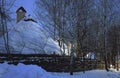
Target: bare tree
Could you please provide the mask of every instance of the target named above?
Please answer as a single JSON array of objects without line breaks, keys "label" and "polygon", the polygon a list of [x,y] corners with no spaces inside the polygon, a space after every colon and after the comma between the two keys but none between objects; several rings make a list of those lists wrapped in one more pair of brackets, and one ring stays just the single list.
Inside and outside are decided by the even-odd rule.
[{"label": "bare tree", "polygon": [[[118,60],[119,54],[119,50],[120,44],[119,46],[120,42],[119,39],[120,41],[119,37],[120,39],[120,32],[119,34],[120,29],[119,24],[118,26],[114,26],[110,27],[109,31],[108,32],[108,36],[109,48],[111,52],[110,53],[110,57],[111,57],[113,58],[109,58],[110,62],[110,64],[112,64],[114,66],[116,66],[114,67],[118,69]],[[117,64],[116,65],[116,63],[117,63]]]},{"label": "bare tree", "polygon": [[[44,19],[47,20],[43,23],[45,24],[47,23],[49,29],[51,25],[55,29],[51,30],[54,31],[54,40],[58,35],[59,39],[59,44],[60,48],[63,44],[63,43],[61,43],[62,39],[64,43],[66,41],[69,42],[73,41],[74,46],[76,54],[79,56],[77,57],[82,57],[82,60],[84,60],[84,56],[87,54],[84,52],[94,51],[96,54],[99,53],[102,60],[103,61],[105,62],[105,69],[108,70],[108,60],[107,62],[109,55],[109,46],[107,38],[108,29],[112,26],[116,25],[116,20],[118,25],[118,22],[119,18],[117,18],[119,13],[118,13],[116,8],[117,8],[116,4],[118,0],[79,0],[73,1],[75,0],[41,0],[39,1],[37,0],[37,7],[38,5],[37,11],[38,9],[37,13],[36,13],[40,20],[44,18],[41,16],[48,17]],[[44,14],[43,15],[41,11],[43,11],[47,12]],[[40,12],[40,9],[43,9],[41,10]],[[47,21],[48,20],[50,21]]]},{"label": "bare tree", "polygon": [[[10,54],[9,44],[8,33],[8,27],[7,29],[8,25],[7,27],[7,21],[10,20],[10,13],[9,15],[10,10],[9,10],[13,5],[14,1],[10,2],[9,2],[6,0],[0,0],[0,16],[2,17],[0,17],[2,29],[3,36],[4,40],[5,48],[8,54]],[[8,5],[9,5],[9,6],[8,7]]]},{"label": "bare tree", "polygon": [[[45,19],[50,21],[48,22],[49,21],[44,21],[44,23],[42,24],[45,28],[47,27],[43,25],[46,24],[48,25],[46,26],[50,26],[48,27],[46,28],[49,28],[49,33],[51,30],[50,28],[54,28],[52,29],[53,35],[54,40],[58,40],[59,45],[62,50],[63,48],[63,51],[65,51],[65,46],[64,46],[66,35],[65,37],[66,23],[66,18],[67,12],[66,14],[67,10],[67,9],[69,5],[69,1],[71,0],[65,0],[67,1],[63,0],[45,0],[37,1],[39,0],[35,1],[37,2],[36,5],[37,3],[37,8],[36,17],[37,15],[38,19],[42,19],[40,18],[44,19],[43,18],[42,12],[38,9],[42,7],[42,11],[43,10],[46,12],[44,20]],[[62,53],[64,54],[66,52]]]},{"label": "bare tree", "polygon": [[[37,0],[36,1],[37,8],[36,11],[37,11],[36,15],[40,21],[42,19],[44,20],[40,22],[43,24],[41,25],[46,26],[51,26],[48,28],[52,28],[49,30],[50,29],[46,29],[50,31],[52,29],[54,32],[53,31],[54,35],[54,40],[56,40],[56,31],[57,33],[56,29],[57,25],[56,26],[57,22],[57,6],[56,8],[57,4],[57,0],[39,0],[41,1]],[[54,27],[55,28],[52,27],[53,25]],[[45,12],[47,13],[44,13]]]}]

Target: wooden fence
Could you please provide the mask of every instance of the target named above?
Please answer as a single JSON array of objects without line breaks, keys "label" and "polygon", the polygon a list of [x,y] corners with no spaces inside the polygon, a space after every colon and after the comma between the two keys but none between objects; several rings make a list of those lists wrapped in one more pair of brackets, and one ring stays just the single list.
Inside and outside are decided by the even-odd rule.
[{"label": "wooden fence", "polygon": [[[11,54],[9,59],[7,54],[0,54],[0,63],[4,63],[2,62],[6,61],[10,64],[14,64],[17,65],[19,63],[23,63],[27,65],[28,64],[33,64],[43,67],[45,70],[53,72],[69,72],[70,70],[69,71],[70,67],[70,57],[68,56],[62,56],[56,55],[52,54],[54,55],[40,54]],[[73,69],[73,71],[77,71],[75,72],[79,71],[88,70],[97,69],[98,67],[98,61],[94,60],[87,59],[81,60],[81,58],[74,58]]]}]

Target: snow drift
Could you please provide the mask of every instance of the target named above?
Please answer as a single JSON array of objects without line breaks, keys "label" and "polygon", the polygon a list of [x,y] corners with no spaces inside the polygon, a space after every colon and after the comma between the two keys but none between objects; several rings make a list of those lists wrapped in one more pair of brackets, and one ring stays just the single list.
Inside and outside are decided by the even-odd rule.
[{"label": "snow drift", "polygon": [[[10,49],[12,53],[28,54],[53,54],[54,51],[57,54],[61,54],[60,47],[59,47],[57,42],[52,39],[47,32],[48,31],[46,31],[34,21],[30,20],[26,20],[29,18],[24,18],[24,19],[17,23],[16,24],[14,27],[12,27],[8,34],[9,36],[9,41]],[[4,42],[2,37],[1,36],[0,43],[0,51],[5,52]]]},{"label": "snow drift", "polygon": [[[35,65],[25,65],[21,63],[20,62],[17,66],[11,65],[9,65],[6,63],[2,64],[0,64],[0,78],[11,78],[9,77],[14,78],[48,78],[49,76],[49,74],[44,70],[42,68]],[[11,77],[12,76],[14,77]]]},{"label": "snow drift", "polygon": [[43,69],[40,67],[36,65],[25,65],[21,63],[20,62],[17,66],[13,65],[10,65],[6,63],[2,63],[4,64],[0,64],[0,78],[120,78],[120,72],[118,71],[112,71],[108,72],[104,70],[98,70],[86,71],[85,73],[79,72],[77,72],[72,75],[71,75],[68,73],[62,73],[64,72],[60,73],[54,72],[55,73],[51,72],[48,72]]}]

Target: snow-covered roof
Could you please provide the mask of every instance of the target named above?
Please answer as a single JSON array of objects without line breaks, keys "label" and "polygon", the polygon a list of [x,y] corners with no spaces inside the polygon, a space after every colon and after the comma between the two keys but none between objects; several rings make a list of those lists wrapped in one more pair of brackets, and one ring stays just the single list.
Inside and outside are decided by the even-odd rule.
[{"label": "snow-covered roof", "polygon": [[[60,47],[59,47],[57,42],[52,39],[47,32],[48,31],[46,31],[41,27],[43,26],[39,26],[39,24],[35,22],[31,21],[24,21],[24,19],[20,21],[21,22],[16,23],[16,25],[12,27],[13,28],[9,31],[8,36],[9,34],[9,44],[11,48],[11,50],[15,50],[10,52],[25,54],[31,54],[35,53],[34,54],[36,53],[39,54],[37,53],[42,54],[53,54],[51,53],[56,52],[56,54],[61,54],[61,52]],[[5,51],[4,49],[6,48],[3,48],[4,46],[4,43],[3,38],[0,38],[0,46],[3,46],[3,47],[0,47],[1,50],[2,48],[4,52]],[[26,17],[25,19],[27,19]]]}]

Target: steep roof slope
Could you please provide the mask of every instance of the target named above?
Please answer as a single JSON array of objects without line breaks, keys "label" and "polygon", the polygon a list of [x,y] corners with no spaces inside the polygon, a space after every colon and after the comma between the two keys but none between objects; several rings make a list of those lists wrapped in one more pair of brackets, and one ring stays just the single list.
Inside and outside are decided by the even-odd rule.
[{"label": "steep roof slope", "polygon": [[[52,54],[54,52],[57,54],[61,54],[60,49],[57,42],[53,40],[45,30],[35,22],[30,20],[31,21],[24,21],[24,18],[23,20],[19,22],[10,30],[8,34],[9,34],[9,43],[11,51],[12,52],[16,53],[29,54],[33,53],[48,54]],[[5,51],[3,47],[4,47],[4,42],[2,37],[0,40],[0,47],[1,51]]]}]

